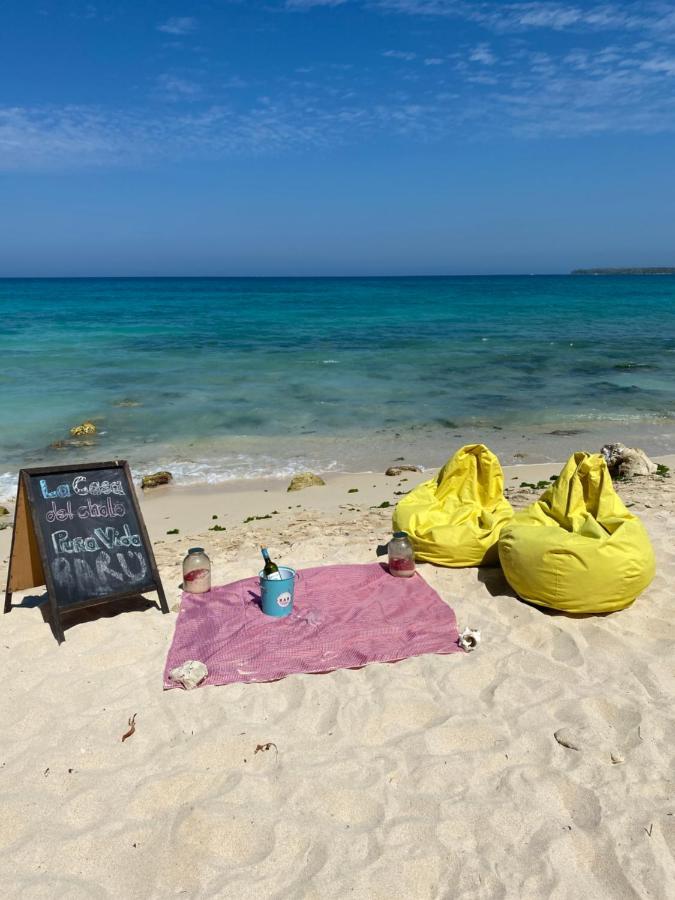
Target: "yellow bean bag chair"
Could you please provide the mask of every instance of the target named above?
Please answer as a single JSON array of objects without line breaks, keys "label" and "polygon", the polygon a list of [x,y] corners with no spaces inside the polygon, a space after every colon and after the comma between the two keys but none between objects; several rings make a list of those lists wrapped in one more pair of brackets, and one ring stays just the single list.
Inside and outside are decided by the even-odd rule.
[{"label": "yellow bean bag chair", "polygon": [[483,444],[463,446],[443,467],[437,477],[418,486],[399,502],[392,517],[394,530],[406,531],[413,545],[416,559],[450,567],[466,567],[498,564],[497,543],[502,526],[512,518],[514,512],[503,494],[503,473],[497,457]]},{"label": "yellow bean bag chair", "polygon": [[516,515],[500,534],[499,555],[504,573],[510,585],[523,599],[536,604],[572,613],[603,613],[621,609],[629,605],[651,582],[655,573],[655,557],[648,534],[639,519],[628,511],[614,490],[603,455],[578,452],[570,458],[556,482],[543,493],[540,499]]}]

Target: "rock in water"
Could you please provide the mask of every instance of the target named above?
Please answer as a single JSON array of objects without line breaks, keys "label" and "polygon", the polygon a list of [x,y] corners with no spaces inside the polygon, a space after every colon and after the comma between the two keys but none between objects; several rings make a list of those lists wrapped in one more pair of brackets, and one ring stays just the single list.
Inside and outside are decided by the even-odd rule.
[{"label": "rock in water", "polygon": [[310,472],[306,472],[293,477],[287,489],[287,492],[295,491],[314,486],[325,486],[325,481],[318,476]]},{"label": "rock in water", "polygon": [[171,473],[167,471],[160,471],[153,474],[143,477],[141,483],[141,489],[152,488],[170,483],[173,479],[173,477]]},{"label": "rock in water", "polygon": [[418,467],[413,465],[402,465],[398,466],[394,466],[390,467],[386,470],[385,475],[390,476],[396,476],[400,475],[403,471],[412,472],[419,472],[423,471]]},{"label": "rock in water", "polygon": [[626,477],[643,476],[655,474],[657,470],[657,465],[646,454],[641,448],[628,448],[620,443],[612,443],[602,447],[601,452],[607,463],[608,469],[612,477]]},{"label": "rock in water", "polygon": [[96,441],[86,438],[74,438],[76,439],[58,440],[53,442],[49,445],[49,449],[56,450],[64,450],[70,448],[74,448],[91,447],[96,446]]},{"label": "rock in water", "polygon": [[96,425],[88,420],[78,425],[74,426],[69,430],[72,437],[79,437],[96,434],[97,430]]},{"label": "rock in water", "polygon": [[10,511],[5,507],[0,505],[0,516],[6,516],[10,514]]}]

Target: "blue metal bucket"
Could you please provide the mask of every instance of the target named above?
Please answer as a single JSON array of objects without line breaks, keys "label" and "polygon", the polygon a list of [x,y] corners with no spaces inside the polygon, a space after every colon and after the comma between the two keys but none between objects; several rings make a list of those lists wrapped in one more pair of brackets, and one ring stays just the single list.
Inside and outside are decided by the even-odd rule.
[{"label": "blue metal bucket", "polygon": [[266,577],[263,570],[259,573],[261,594],[261,604],[263,613],[276,617],[283,617],[288,615],[292,612],[296,571],[289,567],[279,566],[279,573],[282,579],[271,579]]}]

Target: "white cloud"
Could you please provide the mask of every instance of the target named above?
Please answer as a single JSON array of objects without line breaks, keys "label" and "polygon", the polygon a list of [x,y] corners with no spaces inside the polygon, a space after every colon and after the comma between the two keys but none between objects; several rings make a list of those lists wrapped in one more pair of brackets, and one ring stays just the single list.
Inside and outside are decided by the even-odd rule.
[{"label": "white cloud", "polygon": [[285,6],[289,9],[309,9],[315,7],[333,7],[345,4],[349,0],[286,0]]},{"label": "white cloud", "polygon": [[468,0],[372,0],[378,9],[410,15],[425,16],[455,17],[469,20],[501,32],[546,29],[557,31],[624,31],[647,30],[663,33],[666,29],[672,34],[675,30],[675,8],[670,0],[630,0],[626,2],[604,2],[570,3],[551,0],[532,0],[528,2],[500,2],[496,0],[483,0],[479,3]]},{"label": "white cloud", "polygon": [[[528,139],[599,134],[675,132],[675,52],[666,35],[626,33],[596,34],[592,41],[573,32],[545,43],[520,32],[515,39],[490,33],[490,42],[449,46],[442,56],[426,55],[422,48],[384,50],[375,75],[371,59],[365,72],[355,60],[352,69],[340,63],[340,75],[330,71],[330,78],[316,76],[300,79],[291,71],[283,82],[263,87],[255,78],[244,92],[243,82],[197,71],[193,80],[190,70],[166,71],[156,77],[146,105],[124,110],[77,106],[0,107],[0,170],[150,164],[159,159],[222,158],[235,154],[280,154],[366,141],[374,137],[397,135],[416,141],[442,140],[451,135],[469,140],[507,135]],[[470,4],[470,10],[524,16],[542,23],[542,7],[561,9],[561,4],[480,2]],[[427,7],[465,10],[467,4],[428,0]],[[225,98],[219,105],[204,102],[210,96]],[[268,96],[251,99],[253,90]],[[635,17],[637,4],[626,4]],[[389,65],[394,60],[417,65]],[[409,9],[413,0],[398,0]],[[560,26],[564,19],[547,19]],[[601,8],[595,3],[596,22]]]},{"label": "white cloud", "polygon": [[466,79],[468,83],[488,86],[499,84],[499,78],[493,75],[482,72],[468,75]]},{"label": "white cloud", "polygon": [[[38,108],[10,107],[0,108],[0,170],[43,169],[59,168],[65,166],[77,166],[113,164],[124,150],[124,142],[119,139],[120,130],[113,117],[93,108],[68,106],[60,108]],[[131,151],[131,146],[126,144],[126,152]],[[129,132],[126,123],[124,131]]]},{"label": "white cloud", "polygon": [[518,29],[548,29],[556,31],[575,30],[631,30],[644,27],[649,24],[650,18],[646,10],[646,4],[636,3],[617,4],[591,3],[585,6],[545,2],[506,4],[503,9],[499,9],[498,5],[491,9],[486,9],[483,15],[485,22],[503,30]]},{"label": "white cloud", "polygon": [[382,56],[399,60],[406,61],[412,61],[416,59],[417,54],[413,52],[405,51],[394,50],[390,49],[382,52]]},{"label": "white cloud", "polygon": [[165,22],[157,26],[158,31],[173,35],[185,35],[195,31],[197,27],[197,20],[193,17],[186,16],[184,17],[171,17]]},{"label": "white cloud", "polygon": [[379,103],[368,106],[353,102],[328,109],[316,107],[300,96],[279,98],[263,97],[252,108],[241,110],[215,105],[193,111],[153,115],[148,110],[108,111],[92,107],[30,108],[26,107],[0,108],[0,171],[75,169],[148,164],[159,159],[198,158],[221,158],[239,154],[254,155],[296,152],[307,148],[328,147],[350,142],[384,131],[401,135],[425,136],[435,128],[434,107],[402,102]]},{"label": "white cloud", "polygon": [[675,97],[671,90],[649,91],[652,81],[672,78],[664,71],[655,72],[636,67],[626,72],[580,76],[564,68],[553,77],[543,77],[536,74],[494,75],[467,78],[465,90],[396,98],[368,103],[353,94],[340,99],[330,108],[300,95],[268,97],[243,110],[228,106],[193,106],[192,112],[177,104],[170,113],[145,109],[121,112],[88,107],[36,108],[0,108],[0,170],[41,170],[152,164],[159,159],[224,158],[236,155],[284,154],[365,141],[381,134],[398,135],[408,140],[429,141],[463,133],[470,139],[508,133],[529,139],[545,136],[564,137],[589,134],[631,132],[646,134],[675,130]]},{"label": "white cloud", "polygon": [[494,65],[496,62],[496,58],[488,44],[482,43],[475,47],[471,52],[469,56],[470,61],[488,65]]},{"label": "white cloud", "polygon": [[171,73],[163,73],[158,76],[156,80],[160,93],[165,99],[176,100],[194,99],[202,93],[202,89],[200,85],[190,80]]},{"label": "white cloud", "polygon": [[646,71],[658,73],[663,73],[670,76],[675,76],[675,57],[666,58],[661,57],[659,58],[649,59],[642,63],[642,68]]}]

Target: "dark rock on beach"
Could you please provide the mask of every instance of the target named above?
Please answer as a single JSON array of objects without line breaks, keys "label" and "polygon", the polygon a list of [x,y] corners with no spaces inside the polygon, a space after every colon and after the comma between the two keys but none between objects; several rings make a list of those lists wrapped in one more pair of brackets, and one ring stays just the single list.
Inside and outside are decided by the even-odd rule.
[{"label": "dark rock on beach", "polygon": [[295,491],[314,486],[325,486],[325,481],[318,476],[310,472],[306,472],[293,477],[287,489],[287,492]]},{"label": "dark rock on beach", "polygon": [[141,487],[144,491],[146,489],[168,484],[174,479],[171,473],[167,471],[160,471],[147,476],[143,476],[141,483]]},{"label": "dark rock on beach", "polygon": [[419,472],[423,471],[419,467],[412,465],[401,465],[399,466],[394,466],[390,467],[386,470],[385,475],[390,476],[396,476],[400,475],[403,471],[412,472]]},{"label": "dark rock on beach", "polygon": [[547,433],[554,436],[575,436],[583,433],[583,430],[579,429],[571,429],[567,430],[563,429],[557,429]]}]

